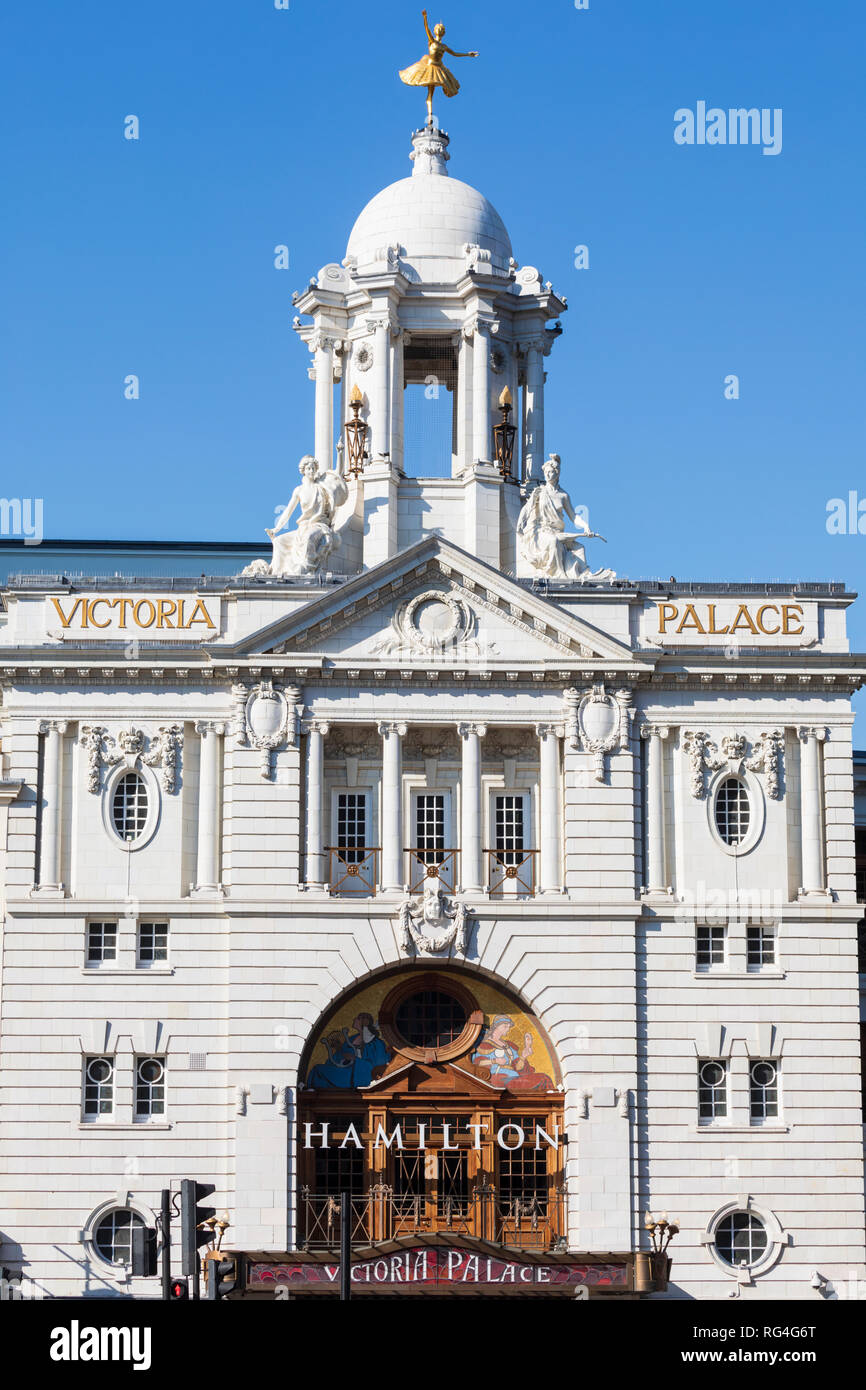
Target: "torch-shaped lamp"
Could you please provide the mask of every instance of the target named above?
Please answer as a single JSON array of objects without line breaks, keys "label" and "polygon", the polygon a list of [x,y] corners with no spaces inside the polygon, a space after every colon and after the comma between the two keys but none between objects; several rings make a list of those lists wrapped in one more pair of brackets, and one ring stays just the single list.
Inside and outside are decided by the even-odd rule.
[{"label": "torch-shaped lamp", "polygon": [[347,460],[346,475],[357,478],[363,470],[364,461],[367,457],[366,442],[368,427],[367,423],[359,418],[363,402],[363,395],[356,383],[352,389],[349,402],[353,417],[345,423]]},{"label": "torch-shaped lamp", "polygon": [[498,464],[500,472],[504,478],[513,478],[512,465],[516,427],[510,423],[510,415],[513,408],[513,402],[509,388],[506,386],[501,393],[498,402],[501,413],[501,421],[494,426],[494,457]]},{"label": "torch-shaped lamp", "polygon": [[649,1263],[654,1290],[661,1293],[667,1290],[672,1261],[667,1252],[670,1242],[680,1229],[678,1221],[668,1217],[667,1211],[656,1217],[647,1210],[644,1225],[650,1236],[651,1248],[649,1255]]}]

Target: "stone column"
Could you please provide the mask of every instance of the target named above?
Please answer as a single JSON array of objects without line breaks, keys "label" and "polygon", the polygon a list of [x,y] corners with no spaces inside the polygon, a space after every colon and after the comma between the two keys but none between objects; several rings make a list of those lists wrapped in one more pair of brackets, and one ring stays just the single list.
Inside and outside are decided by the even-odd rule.
[{"label": "stone column", "polygon": [[476,318],[474,325],[472,370],[473,430],[472,458],[476,462],[490,461],[492,450],[491,430],[489,352],[489,336],[490,324]]},{"label": "stone column", "polygon": [[544,388],[543,349],[541,345],[530,343],[526,349],[525,426],[524,455],[526,480],[543,481],[542,467],[544,460]]},{"label": "stone column", "polygon": [[200,738],[200,759],[198,801],[198,834],[195,893],[201,895],[217,893],[220,889],[219,855],[220,839],[219,771],[222,747],[221,740],[226,728],[225,723],[199,719],[195,724],[195,729]]},{"label": "stone column", "polygon": [[377,459],[385,457],[390,461],[390,319],[384,314],[367,320],[368,326],[374,333],[372,378],[370,392],[371,457]]},{"label": "stone column", "polygon": [[823,823],[821,800],[821,744],[826,740],[826,728],[804,726],[797,729],[801,747],[800,799],[801,805],[802,883],[801,890],[803,894],[821,893],[825,892],[824,879]]},{"label": "stone column", "polygon": [[663,741],[669,736],[669,727],[645,724],[641,729],[641,737],[647,740],[646,807],[646,862],[644,875],[646,892],[668,892],[665,858],[665,807],[663,753]]},{"label": "stone column", "polygon": [[307,743],[306,784],[306,868],[305,877],[308,888],[324,891],[327,886],[328,869],[324,844],[324,740],[329,730],[329,724],[320,720],[313,719],[306,725]]},{"label": "stone column", "polygon": [[314,339],[315,381],[315,455],[323,471],[332,469],[334,465],[333,419],[334,413],[333,390],[333,359],[334,339],[320,333]]},{"label": "stone column", "polygon": [[481,739],[486,735],[486,726],[479,724],[460,724],[457,729],[461,742],[461,806],[460,881],[464,891],[474,893],[483,892],[484,880],[484,871],[482,851],[482,830],[483,820],[481,766]]},{"label": "stone column", "polygon": [[560,789],[560,741],[564,733],[563,727],[552,724],[537,724],[536,731],[540,745],[540,853],[539,886],[542,893],[561,891],[561,827],[562,813]]},{"label": "stone column", "polygon": [[402,785],[402,738],[407,732],[407,724],[394,722],[380,722],[377,729],[383,740],[382,783],[381,887],[383,891],[402,891],[404,882],[403,864]]},{"label": "stone column", "polygon": [[67,728],[67,721],[48,720],[40,723],[39,732],[44,735],[40,856],[39,867],[39,890],[49,893],[62,894],[63,888],[60,878],[61,771],[62,755],[62,740]]}]

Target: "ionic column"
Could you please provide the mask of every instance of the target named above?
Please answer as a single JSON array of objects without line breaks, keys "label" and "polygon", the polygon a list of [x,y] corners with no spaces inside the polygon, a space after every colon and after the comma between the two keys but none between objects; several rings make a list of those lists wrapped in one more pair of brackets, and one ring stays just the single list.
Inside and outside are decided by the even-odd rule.
[{"label": "ionic column", "polygon": [[541,892],[559,892],[561,887],[561,805],[559,767],[560,763],[560,741],[564,733],[562,727],[552,724],[537,724],[536,729],[540,747],[540,853],[539,886]]},{"label": "ionic column", "polygon": [[824,892],[823,820],[821,802],[821,760],[820,748],[826,737],[826,728],[804,726],[796,730],[801,746],[800,792],[801,808],[802,883],[801,890],[804,894]]},{"label": "ionic column", "polygon": [[44,737],[40,856],[39,863],[39,890],[58,893],[63,890],[60,881],[60,833],[62,740],[67,728],[67,721],[48,720],[40,723],[39,731]]},{"label": "ionic column", "polygon": [[461,810],[460,879],[464,892],[477,893],[483,891],[482,834],[482,824],[481,739],[486,735],[486,726],[479,724],[460,724],[457,729],[461,742]]},{"label": "ionic column", "polygon": [[195,730],[200,738],[200,759],[198,801],[198,834],[195,894],[212,894],[219,891],[219,829],[220,817],[219,794],[219,775],[222,747],[221,740],[226,728],[225,723],[199,719],[195,724]]},{"label": "ionic column", "polygon": [[543,350],[540,345],[530,344],[526,349],[525,426],[524,455],[526,480],[543,481],[542,468],[544,460],[544,387]]},{"label": "ionic column", "polygon": [[378,726],[378,731],[383,740],[382,771],[382,829],[381,886],[383,891],[401,891],[403,887],[402,766],[402,738],[407,732],[407,724],[392,722],[381,722]]},{"label": "ionic column", "polygon": [[313,719],[306,725],[307,743],[306,778],[306,881],[308,888],[324,890],[327,885],[327,867],[323,840],[324,836],[323,812],[324,808],[324,740],[329,730],[329,724],[320,720]]},{"label": "ionic column", "polygon": [[368,319],[368,325],[374,332],[372,379],[370,394],[371,456],[375,458],[390,457],[390,322],[387,314],[380,317]]},{"label": "ionic column", "polygon": [[668,891],[665,861],[665,811],[663,749],[663,742],[669,735],[669,727],[653,725],[642,725],[641,737],[647,740],[646,847],[645,890],[650,893]]},{"label": "ionic column", "polygon": [[475,462],[489,461],[492,452],[489,378],[489,325],[480,320],[476,320],[474,326],[472,371],[473,389],[473,440],[472,457]]},{"label": "ionic column", "polygon": [[323,471],[332,469],[334,465],[333,416],[333,358],[334,340],[319,333],[314,339],[315,385],[315,455]]}]

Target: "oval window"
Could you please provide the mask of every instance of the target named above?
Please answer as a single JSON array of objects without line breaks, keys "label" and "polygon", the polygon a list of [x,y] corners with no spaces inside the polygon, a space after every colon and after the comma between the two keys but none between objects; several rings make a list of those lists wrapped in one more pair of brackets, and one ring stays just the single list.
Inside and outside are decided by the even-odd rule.
[{"label": "oval window", "polygon": [[112,824],[117,835],[125,842],[132,842],[140,838],[146,825],[148,810],[148,796],[146,786],[141,776],[134,772],[128,772],[119,778],[114,789],[112,801]]},{"label": "oval window", "polygon": [[728,777],[722,781],[717,791],[715,803],[715,821],[717,830],[724,843],[730,846],[737,846],[743,843],[749,831],[751,820],[751,811],[748,792],[742,781],[736,777]]},{"label": "oval window", "polygon": [[444,1047],[455,1041],[462,1034],[467,1022],[467,1012],[457,998],[442,991],[424,990],[410,995],[400,1003],[394,1016],[394,1025],[404,1042],[411,1047],[434,1049]]},{"label": "oval window", "polygon": [[113,1265],[127,1265],[131,1263],[132,1231],[134,1227],[143,1227],[145,1223],[141,1216],[125,1207],[112,1210],[102,1217],[95,1229],[92,1239],[96,1253],[104,1260]]}]

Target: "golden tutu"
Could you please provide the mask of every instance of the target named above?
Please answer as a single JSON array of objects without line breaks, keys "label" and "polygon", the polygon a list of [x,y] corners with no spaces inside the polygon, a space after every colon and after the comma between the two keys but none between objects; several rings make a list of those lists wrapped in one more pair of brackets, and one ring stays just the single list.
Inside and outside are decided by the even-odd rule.
[{"label": "golden tutu", "polygon": [[441,54],[441,47],[437,44],[430,47],[440,50],[437,55],[429,54],[399,73],[401,80],[408,85],[440,87],[446,96],[452,97],[460,90],[460,83],[451,71],[439,61]]}]

